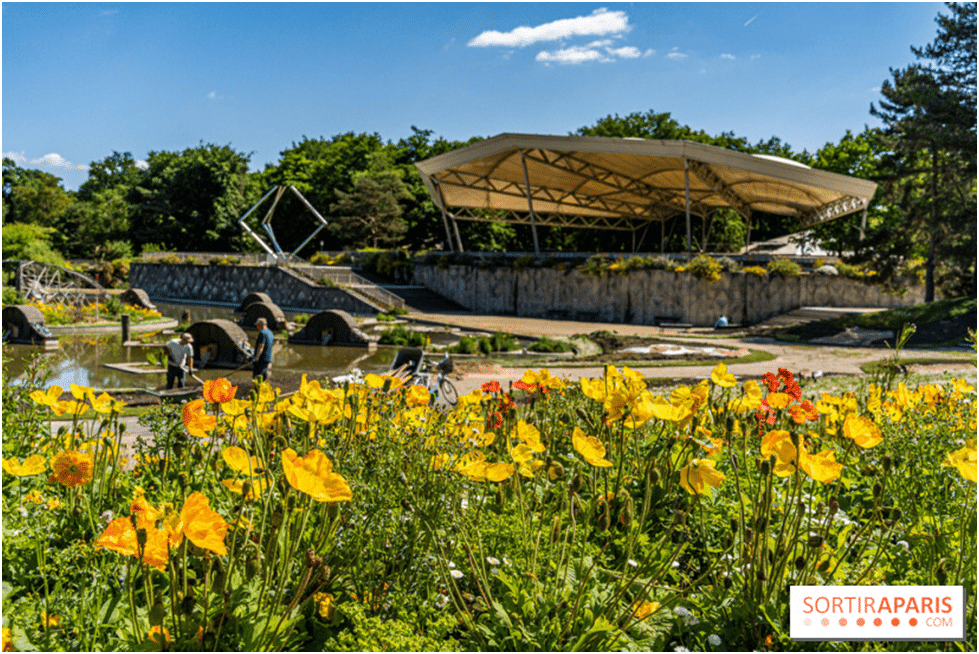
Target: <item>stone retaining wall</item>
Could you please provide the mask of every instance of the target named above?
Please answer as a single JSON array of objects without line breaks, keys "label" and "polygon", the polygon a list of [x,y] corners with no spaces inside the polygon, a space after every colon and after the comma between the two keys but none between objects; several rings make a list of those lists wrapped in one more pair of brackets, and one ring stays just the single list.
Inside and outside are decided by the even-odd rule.
[{"label": "stone retaining wall", "polygon": [[146,291],[152,300],[172,302],[193,301],[238,303],[250,292],[264,292],[282,309],[295,312],[315,312],[328,309],[339,309],[354,314],[376,314],[384,309],[339,287],[332,287],[314,284],[284,268],[269,266],[225,266],[133,263],[130,270],[129,283],[131,288],[140,288]]},{"label": "stone retaining wall", "polygon": [[806,274],[786,279],[769,275],[763,278],[747,273],[723,273],[719,281],[710,283],[688,274],[659,270],[634,270],[625,275],[605,274],[600,277],[585,275],[573,269],[563,271],[547,268],[529,268],[522,270],[453,265],[443,269],[433,265],[416,265],[413,281],[477,313],[650,325],[666,321],[711,326],[720,315],[726,315],[732,324],[753,324],[804,306],[893,308],[923,302],[924,286],[912,287],[903,298],[883,293],[878,287],[841,277]]}]

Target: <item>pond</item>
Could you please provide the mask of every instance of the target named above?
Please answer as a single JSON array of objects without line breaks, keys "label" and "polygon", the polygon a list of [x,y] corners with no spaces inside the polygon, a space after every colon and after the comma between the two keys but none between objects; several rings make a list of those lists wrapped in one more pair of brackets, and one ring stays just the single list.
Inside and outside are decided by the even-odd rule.
[{"label": "pond", "polygon": [[[14,384],[23,379],[27,362],[37,353],[46,359],[53,373],[47,384],[55,384],[67,389],[71,383],[100,389],[155,388],[165,383],[165,369],[161,366],[158,373],[135,374],[104,367],[108,363],[145,363],[147,351],[159,354],[159,349],[142,347],[123,347],[120,332],[108,334],[89,334],[59,335],[60,347],[54,351],[27,345],[3,344],[3,357],[9,361],[7,370]],[[365,372],[381,372],[388,369],[396,353],[396,348],[380,347],[370,353],[367,348],[293,345],[276,339],[274,353],[273,376],[309,373],[317,377],[343,375],[355,366]],[[239,318],[233,312],[234,306],[212,306],[158,303],[157,307],[164,316],[179,319],[185,311],[189,311],[193,322],[217,318],[233,320]],[[195,373],[203,380],[229,376],[230,371],[225,369],[205,369]],[[231,377],[232,381],[250,379],[250,372],[247,368]],[[160,335],[153,341],[160,342],[171,337]],[[253,341],[255,331],[247,332]],[[290,320],[297,314],[285,314]]]}]

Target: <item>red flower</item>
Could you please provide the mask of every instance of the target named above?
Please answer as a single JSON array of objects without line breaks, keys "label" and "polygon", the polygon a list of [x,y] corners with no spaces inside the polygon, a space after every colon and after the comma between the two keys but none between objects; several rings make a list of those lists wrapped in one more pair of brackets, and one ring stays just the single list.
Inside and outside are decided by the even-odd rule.
[{"label": "red flower", "polygon": [[500,393],[502,389],[500,383],[495,380],[482,384],[481,389],[483,392],[490,393]]},{"label": "red flower", "polygon": [[515,402],[512,396],[508,393],[503,392],[501,398],[499,406],[499,410],[502,411],[510,410],[515,408]]},{"label": "red flower", "polygon": [[778,378],[774,374],[770,372],[766,372],[762,377],[762,381],[766,384],[770,392],[777,392],[779,388],[780,383]]},{"label": "red flower", "polygon": [[487,417],[487,429],[495,429],[499,428],[502,424],[503,418],[502,413],[494,411],[490,413]]},{"label": "red flower", "polygon": [[793,380],[792,382],[786,384],[783,392],[789,395],[796,401],[800,401],[802,394],[801,388],[798,383]]},{"label": "red flower", "polygon": [[521,380],[517,380],[517,381],[513,383],[513,388],[529,392],[536,392],[538,385],[536,384],[530,384],[526,383]]},{"label": "red flower", "polygon": [[778,376],[783,382],[787,387],[795,382],[794,377],[790,371],[783,368],[778,368]]}]

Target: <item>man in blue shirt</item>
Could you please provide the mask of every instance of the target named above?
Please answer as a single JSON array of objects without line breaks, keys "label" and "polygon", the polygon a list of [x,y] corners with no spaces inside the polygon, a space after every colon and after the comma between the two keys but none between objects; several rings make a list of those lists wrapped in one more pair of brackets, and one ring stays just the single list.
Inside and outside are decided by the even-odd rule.
[{"label": "man in blue shirt", "polygon": [[256,327],[259,331],[256,341],[253,369],[253,380],[261,377],[264,381],[268,381],[270,373],[270,368],[272,360],[273,336],[272,332],[267,326],[267,322],[265,318],[259,318],[256,322]]}]

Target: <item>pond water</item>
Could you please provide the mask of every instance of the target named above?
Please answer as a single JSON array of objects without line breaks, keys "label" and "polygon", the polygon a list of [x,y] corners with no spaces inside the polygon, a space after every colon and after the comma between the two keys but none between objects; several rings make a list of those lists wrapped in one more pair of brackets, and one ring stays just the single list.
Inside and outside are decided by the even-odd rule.
[{"label": "pond water", "polygon": [[[14,384],[23,379],[27,362],[36,354],[46,359],[52,371],[48,385],[55,384],[67,389],[71,383],[102,389],[157,387],[165,383],[165,369],[161,367],[158,373],[135,374],[104,367],[105,363],[145,363],[147,352],[159,353],[158,349],[142,347],[123,347],[120,332],[110,334],[95,334],[59,335],[60,348],[51,350],[25,345],[3,344],[3,357],[8,360],[7,371]],[[356,367],[365,372],[382,372],[389,368],[397,349],[383,346],[370,353],[367,348],[294,345],[276,339],[272,375],[309,373],[318,377],[341,375]],[[232,304],[225,307],[158,303],[158,308],[164,316],[179,319],[185,311],[190,311],[192,322],[217,318],[236,320]],[[203,380],[228,377],[232,382],[250,379],[251,372],[247,368],[232,375],[228,369],[205,369],[195,373]],[[455,338],[435,332],[433,342]],[[152,340],[159,342],[169,338],[161,335]],[[246,332],[253,341],[255,332]],[[285,313],[290,320],[295,314]]]}]

